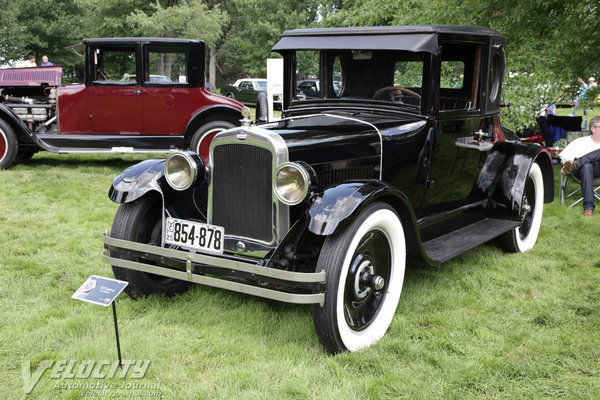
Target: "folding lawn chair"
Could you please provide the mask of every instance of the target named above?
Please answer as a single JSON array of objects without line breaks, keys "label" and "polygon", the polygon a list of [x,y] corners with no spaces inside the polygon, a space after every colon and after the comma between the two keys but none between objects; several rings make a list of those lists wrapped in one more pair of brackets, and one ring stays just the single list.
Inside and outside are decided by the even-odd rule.
[{"label": "folding lawn chair", "polygon": [[[572,174],[564,175],[560,174],[559,196],[562,204],[569,203],[567,207],[572,207],[583,201],[581,190],[580,181],[577,176]],[[586,136],[591,133],[588,131],[568,131],[566,139],[568,143],[580,137]],[[594,179],[593,183],[594,189],[594,197],[598,200],[600,200],[600,177]],[[567,186],[571,186],[570,191],[567,195]],[[570,181],[574,181],[572,185],[568,185]]]}]

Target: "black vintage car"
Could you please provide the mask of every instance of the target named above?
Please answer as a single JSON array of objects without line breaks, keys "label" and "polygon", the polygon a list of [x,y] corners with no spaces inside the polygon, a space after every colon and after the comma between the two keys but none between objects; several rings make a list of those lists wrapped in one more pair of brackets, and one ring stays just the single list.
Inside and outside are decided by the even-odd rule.
[{"label": "black vintage car", "polygon": [[[553,201],[553,175],[550,155],[538,145],[520,143],[514,135],[502,128],[499,118],[505,62],[505,38],[495,30],[465,26],[412,26],[400,27],[342,28],[286,31],[273,49],[284,57],[283,119],[258,126],[246,121],[243,126],[219,133],[211,142],[208,166],[193,152],[176,152],[164,160],[147,160],[123,172],[114,181],[108,196],[121,204],[109,235],[104,235],[105,261],[113,266],[115,277],[129,281],[128,293],[136,297],[159,292],[174,296],[193,282],[291,303],[311,304],[316,331],[323,345],[331,351],[357,350],[382,338],[392,321],[402,289],[406,262],[436,265],[495,238],[508,252],[521,252],[534,247],[542,220],[543,203]],[[297,96],[297,80],[319,79],[319,97]]]}]

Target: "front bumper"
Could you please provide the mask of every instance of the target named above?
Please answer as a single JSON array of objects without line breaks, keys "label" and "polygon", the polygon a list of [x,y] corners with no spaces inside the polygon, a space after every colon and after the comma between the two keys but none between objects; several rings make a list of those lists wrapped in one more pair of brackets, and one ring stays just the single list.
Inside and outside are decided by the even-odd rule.
[{"label": "front bumper", "polygon": [[[255,263],[234,259],[159,247],[110,237],[107,231],[103,233],[103,240],[105,249],[103,253],[103,261],[113,266],[201,284],[279,301],[298,304],[324,304],[324,295],[325,271],[311,273],[287,271],[261,266]],[[137,259],[142,259],[146,262],[133,261],[128,259],[113,257],[110,253],[116,253]],[[166,264],[170,267],[160,266],[156,264]]]}]

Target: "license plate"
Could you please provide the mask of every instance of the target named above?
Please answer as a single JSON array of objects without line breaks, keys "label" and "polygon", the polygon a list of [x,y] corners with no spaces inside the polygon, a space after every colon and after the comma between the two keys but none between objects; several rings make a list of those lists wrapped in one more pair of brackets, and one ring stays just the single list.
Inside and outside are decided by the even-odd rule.
[{"label": "license plate", "polygon": [[166,243],[207,252],[219,254],[223,254],[224,238],[224,228],[219,226],[211,225],[198,222],[173,218],[168,217],[167,220],[165,238]]}]

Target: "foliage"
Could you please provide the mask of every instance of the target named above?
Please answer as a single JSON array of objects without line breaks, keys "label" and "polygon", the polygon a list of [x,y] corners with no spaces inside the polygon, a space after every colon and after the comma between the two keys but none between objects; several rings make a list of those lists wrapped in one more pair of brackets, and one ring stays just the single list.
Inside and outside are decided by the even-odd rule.
[{"label": "foliage", "polygon": [[[223,42],[219,47],[218,56],[219,67],[226,81],[246,76],[253,77],[266,76],[266,58],[279,56],[269,51],[285,30],[318,26],[324,20],[337,10],[340,0],[324,3],[313,0],[297,0],[291,1],[269,0],[238,0],[231,2],[229,11],[232,16],[232,22]],[[268,17],[264,16],[268,9]]]},{"label": "foliage", "polygon": [[83,38],[110,37],[126,37],[133,36],[130,24],[126,17],[134,13],[147,12],[152,12],[152,7],[153,3],[146,0],[78,0],[82,8],[86,10],[85,18],[83,24],[85,33]]},{"label": "foliage", "polygon": [[47,55],[54,64],[62,64],[66,75],[71,76],[77,69],[81,73],[81,60],[70,51],[66,51],[65,47],[78,43],[82,37],[83,28],[80,22],[85,12],[76,0],[65,0],[58,2],[51,0],[0,0],[0,35],[0,63],[26,59],[29,54],[36,56],[36,60],[39,66],[43,55]]},{"label": "foliage", "polygon": [[168,7],[164,7],[157,1],[152,7],[152,12],[146,12],[142,10],[136,10],[125,19],[134,27],[132,34],[142,36],[177,37],[198,38],[202,39],[209,44],[215,42],[222,35],[222,26],[228,22],[228,15],[217,6],[210,9],[202,0],[181,0],[175,5]]},{"label": "foliage", "polygon": [[[0,397],[10,399],[146,398],[159,391],[164,399],[461,399],[597,399],[600,388],[600,267],[597,248],[581,238],[595,238],[600,228],[600,217],[582,218],[581,207],[566,208],[557,201],[547,205],[537,247],[523,254],[504,254],[492,241],[443,264],[440,269],[411,265],[407,269],[402,296],[391,327],[379,343],[356,353],[331,356],[322,349],[314,332],[310,307],[284,304],[198,285],[187,293],[171,298],[153,296],[135,301],[122,294],[116,302],[123,359],[151,361],[144,379],[118,378],[65,378],[62,372],[54,379],[47,370],[29,396],[24,394],[22,362],[31,362],[32,373],[43,361],[73,360],[79,367],[86,361],[117,360],[111,310],[71,299],[71,295],[92,273],[112,278],[111,268],[101,261],[102,243],[100,233],[109,228],[118,206],[107,198],[107,190],[115,174],[147,156],[65,155],[41,153],[9,170],[0,170],[0,359]],[[558,184],[558,165],[554,172]],[[142,384],[158,386],[145,389]]]},{"label": "foliage", "polygon": [[580,100],[580,104],[579,106],[583,109],[589,109],[593,105],[597,106],[600,105],[600,86],[593,86],[595,87],[588,88],[585,92],[583,99]]}]

